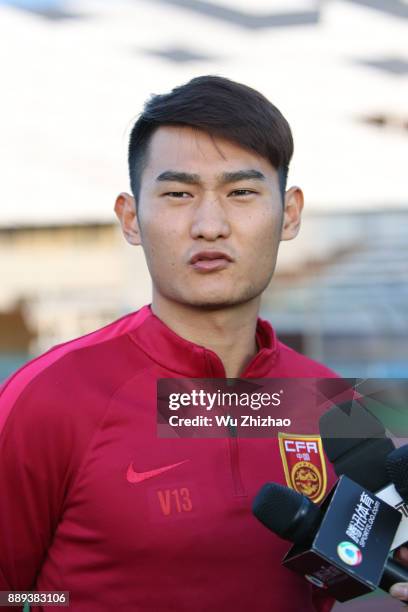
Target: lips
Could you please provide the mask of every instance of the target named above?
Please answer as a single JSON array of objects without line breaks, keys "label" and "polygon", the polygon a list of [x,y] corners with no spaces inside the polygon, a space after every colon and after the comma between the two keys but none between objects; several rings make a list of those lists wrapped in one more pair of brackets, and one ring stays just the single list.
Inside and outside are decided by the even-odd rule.
[{"label": "lips", "polygon": [[234,260],[230,257],[227,253],[219,251],[213,251],[207,250],[209,251],[202,251],[197,253],[191,257],[189,263],[193,265],[200,261],[217,260],[225,260],[230,262]]},{"label": "lips", "polygon": [[222,270],[228,267],[233,260],[231,256],[224,252],[212,250],[208,250],[206,251],[202,251],[195,254],[191,257],[189,262],[195,270],[205,273],[208,272],[213,272]]}]

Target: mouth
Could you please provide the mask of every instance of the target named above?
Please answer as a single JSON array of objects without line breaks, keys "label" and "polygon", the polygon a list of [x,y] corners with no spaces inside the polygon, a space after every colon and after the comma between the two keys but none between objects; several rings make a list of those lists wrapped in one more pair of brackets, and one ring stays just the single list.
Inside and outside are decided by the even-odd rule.
[{"label": "mouth", "polygon": [[194,269],[203,272],[208,272],[221,270],[227,268],[233,261],[232,257],[226,253],[219,251],[212,251],[202,251],[192,256],[189,262]]}]

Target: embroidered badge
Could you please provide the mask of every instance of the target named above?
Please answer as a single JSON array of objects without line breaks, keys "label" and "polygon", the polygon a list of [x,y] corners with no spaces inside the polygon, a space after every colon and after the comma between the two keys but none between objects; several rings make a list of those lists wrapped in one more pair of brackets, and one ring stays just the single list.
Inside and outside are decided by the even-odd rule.
[{"label": "embroidered badge", "polygon": [[279,432],[279,445],[287,484],[295,490],[309,497],[313,502],[317,503],[322,500],[326,492],[327,484],[327,474],[322,444],[320,436],[288,434]]}]

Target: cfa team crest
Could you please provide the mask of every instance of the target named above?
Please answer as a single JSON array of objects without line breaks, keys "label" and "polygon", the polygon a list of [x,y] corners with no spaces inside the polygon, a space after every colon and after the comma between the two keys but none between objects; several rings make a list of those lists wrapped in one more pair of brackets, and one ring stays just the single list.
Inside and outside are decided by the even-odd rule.
[{"label": "cfa team crest", "polygon": [[327,474],[322,444],[320,436],[300,435],[293,434],[279,433],[279,445],[287,484],[295,490],[309,497],[313,502],[318,503],[325,495],[327,484]]}]

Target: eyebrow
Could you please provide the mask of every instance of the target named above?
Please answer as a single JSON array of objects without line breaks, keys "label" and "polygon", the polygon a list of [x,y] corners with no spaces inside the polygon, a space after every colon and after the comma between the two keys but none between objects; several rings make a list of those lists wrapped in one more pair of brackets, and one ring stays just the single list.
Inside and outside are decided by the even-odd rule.
[{"label": "eyebrow", "polygon": [[224,184],[235,182],[243,180],[249,180],[253,179],[258,180],[265,180],[265,175],[261,172],[257,170],[253,169],[246,169],[248,170],[243,170],[232,172],[227,172],[222,174],[220,178],[220,182]]},{"label": "eyebrow", "polygon": [[[233,172],[225,172],[218,176],[218,182],[221,184],[226,184],[240,181],[253,179],[258,180],[265,180],[265,175],[260,171],[253,169],[246,169]],[[156,179],[156,181],[168,181],[179,182],[189,184],[201,184],[201,180],[199,175],[190,173],[170,170],[167,170],[160,174]]]},{"label": "eyebrow", "polygon": [[191,174],[186,172],[182,172],[170,170],[167,170],[159,175],[156,179],[156,181],[169,181],[180,182],[190,184],[196,184],[200,183],[200,178],[198,174]]}]

